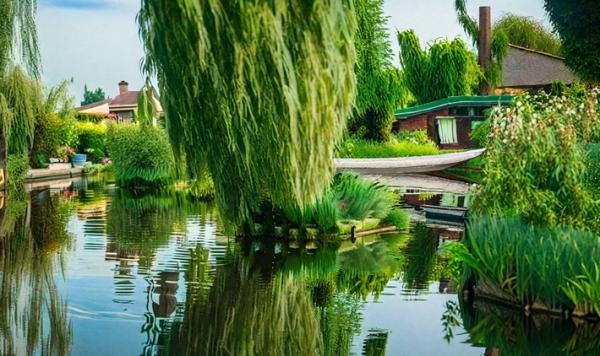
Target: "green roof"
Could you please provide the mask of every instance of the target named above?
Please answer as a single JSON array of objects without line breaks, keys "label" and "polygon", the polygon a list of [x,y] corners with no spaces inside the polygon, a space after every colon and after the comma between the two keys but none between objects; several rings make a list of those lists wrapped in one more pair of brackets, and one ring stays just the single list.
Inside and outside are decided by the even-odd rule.
[{"label": "green roof", "polygon": [[511,95],[501,95],[497,96],[453,96],[424,104],[398,110],[395,111],[395,115],[396,119],[401,119],[426,113],[449,107],[460,106],[483,106],[506,105],[511,103],[514,97]]}]

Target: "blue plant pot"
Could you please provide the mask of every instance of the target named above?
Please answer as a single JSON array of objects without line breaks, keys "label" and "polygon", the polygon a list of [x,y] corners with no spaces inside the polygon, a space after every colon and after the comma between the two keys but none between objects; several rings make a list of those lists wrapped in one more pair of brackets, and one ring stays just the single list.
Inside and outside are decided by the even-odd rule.
[{"label": "blue plant pot", "polygon": [[87,154],[76,153],[72,158],[72,163],[73,167],[80,167],[84,166],[87,160]]}]

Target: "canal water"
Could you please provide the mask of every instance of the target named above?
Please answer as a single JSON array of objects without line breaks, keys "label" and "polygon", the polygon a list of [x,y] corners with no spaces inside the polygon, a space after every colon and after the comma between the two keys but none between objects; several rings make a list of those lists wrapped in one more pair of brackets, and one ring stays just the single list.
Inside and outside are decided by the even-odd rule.
[{"label": "canal water", "polygon": [[522,313],[487,303],[466,304],[450,279],[456,266],[441,253],[444,244],[463,237],[464,225],[427,220],[411,202],[438,200],[455,207],[469,202],[463,193],[418,191],[414,188],[400,190],[402,205],[411,210],[413,221],[410,231],[362,238],[355,242],[291,243],[273,239],[238,242],[226,235],[216,209],[209,204],[188,201],[183,195],[131,194],[117,188],[109,179],[100,177],[37,191],[25,198],[3,197],[0,236],[0,355],[48,354],[53,355],[203,355],[225,354],[234,355],[474,355],[524,354],[528,355],[597,354],[600,325],[578,325],[541,316],[526,318]]}]

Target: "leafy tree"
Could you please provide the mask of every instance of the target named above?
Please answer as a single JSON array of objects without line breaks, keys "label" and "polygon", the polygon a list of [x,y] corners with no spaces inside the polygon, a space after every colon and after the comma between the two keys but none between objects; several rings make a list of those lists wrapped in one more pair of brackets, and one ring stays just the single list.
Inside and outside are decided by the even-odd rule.
[{"label": "leafy tree", "polygon": [[13,58],[17,57],[21,59],[25,68],[36,78],[39,73],[39,65],[40,59],[37,38],[37,31],[35,23],[35,14],[37,7],[37,0],[0,0],[0,14],[2,14],[2,20],[0,24],[0,77],[4,75],[13,62]]},{"label": "leafy tree", "polygon": [[335,145],[344,129],[355,98],[355,56],[352,36],[355,30],[355,19],[351,0],[303,0],[240,1],[220,0],[143,0],[138,19],[146,53],[144,68],[149,75],[157,75],[160,93],[165,93],[164,105],[168,132],[178,161],[188,165],[192,177],[200,176],[208,170],[214,181],[217,200],[223,217],[239,227],[249,227],[265,201],[281,207],[312,203],[321,196],[331,181],[334,171],[332,163]]},{"label": "leafy tree", "polygon": [[570,1],[564,0],[545,0],[545,8],[549,15],[551,22],[561,38],[563,46],[562,52],[565,57],[565,62],[583,80],[595,83],[600,83],[600,7],[597,1],[593,0]]},{"label": "leafy tree", "polygon": [[503,31],[506,35],[509,43],[539,51],[557,55],[561,55],[561,42],[555,35],[550,32],[539,22],[532,18],[510,14],[506,14],[495,22],[493,26],[493,32]]},{"label": "leafy tree", "polygon": [[409,30],[397,33],[400,47],[400,62],[403,69],[403,80],[418,103],[424,103],[450,96],[463,95],[469,95],[475,91],[481,74],[474,54],[468,50],[466,44],[458,38],[452,41],[444,40],[439,40],[430,45],[429,49],[423,50],[420,45],[419,40],[413,30]]},{"label": "leafy tree", "polygon": [[387,18],[383,14],[383,0],[357,0],[354,2],[358,26],[354,39],[357,57],[355,68],[357,83],[357,96],[356,105],[349,126],[350,132],[369,139],[384,141],[388,138],[395,107],[395,97],[398,91],[394,75],[390,68],[391,50],[386,29]]},{"label": "leafy tree", "polygon": [[84,89],[83,100],[81,103],[81,106],[87,105],[93,103],[105,100],[106,99],[106,95],[102,88],[98,88],[94,90],[88,90],[88,89],[87,85],[84,85]]}]

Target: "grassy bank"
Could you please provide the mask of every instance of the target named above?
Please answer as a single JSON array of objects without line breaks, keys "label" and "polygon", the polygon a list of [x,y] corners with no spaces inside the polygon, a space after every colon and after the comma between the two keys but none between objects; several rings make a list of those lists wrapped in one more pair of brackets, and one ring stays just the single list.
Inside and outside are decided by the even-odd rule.
[{"label": "grassy bank", "polygon": [[341,158],[378,158],[401,157],[429,155],[433,155],[442,153],[438,147],[432,141],[427,138],[427,134],[421,130],[414,132],[408,132],[395,135],[386,142],[379,142],[356,138],[349,138],[339,147],[337,156]]}]

